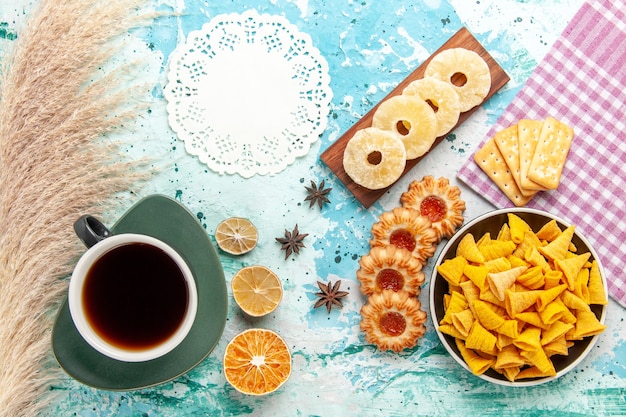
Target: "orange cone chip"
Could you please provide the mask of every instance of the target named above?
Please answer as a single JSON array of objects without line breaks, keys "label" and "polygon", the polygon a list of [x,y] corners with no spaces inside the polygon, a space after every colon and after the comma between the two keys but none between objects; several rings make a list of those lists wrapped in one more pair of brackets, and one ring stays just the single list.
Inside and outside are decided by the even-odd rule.
[{"label": "orange cone chip", "polygon": [[513,345],[509,345],[500,350],[497,355],[496,362],[494,366],[495,369],[499,369],[516,367],[519,368],[525,365],[526,361],[522,358],[518,349]]},{"label": "orange cone chip", "polygon": [[517,320],[511,320],[504,320],[503,324],[495,330],[500,334],[510,337],[512,339],[516,339],[519,335],[519,324]]},{"label": "orange cone chip", "polygon": [[467,259],[461,256],[457,256],[457,257],[447,260],[441,264],[437,267],[438,272],[452,285],[458,286],[461,278],[463,274],[464,269],[467,264]]},{"label": "orange cone chip", "polygon": [[561,298],[564,305],[571,310],[579,310],[590,311],[590,306],[583,300],[570,291],[564,291]]},{"label": "orange cone chip", "polygon": [[565,229],[562,233],[546,246],[539,247],[538,249],[540,253],[550,260],[565,259],[573,236],[575,227],[573,225]]},{"label": "orange cone chip", "polygon": [[595,335],[600,333],[606,329],[605,325],[601,324],[593,312],[589,311],[579,311],[576,316],[577,320],[575,326],[574,338],[582,338]]},{"label": "orange cone chip", "polygon": [[567,282],[569,291],[572,291],[576,288],[576,281],[579,273],[589,258],[591,254],[589,252],[565,259],[556,259],[554,262],[557,269],[563,272]]},{"label": "orange cone chip", "polygon": [[539,314],[540,318],[544,324],[549,325],[562,318],[561,317],[568,311],[566,306],[558,299],[548,304]]},{"label": "orange cone chip", "polygon": [[506,257],[512,254],[516,248],[516,244],[512,241],[502,241],[494,240],[488,244],[480,246],[479,249],[483,256],[486,261],[491,260],[502,257]]},{"label": "orange cone chip", "polygon": [[546,290],[543,290],[539,297],[537,301],[537,307],[538,311],[543,311],[547,305],[553,301],[560,296],[563,291],[568,287],[565,283],[560,285]]},{"label": "orange cone chip", "polygon": [[485,257],[480,251],[474,239],[473,235],[467,234],[460,240],[457,248],[456,255],[464,258],[470,262],[481,263],[485,262]]},{"label": "orange cone chip", "polygon": [[526,358],[529,362],[537,368],[543,375],[552,376],[556,375],[556,372],[552,363],[549,359],[542,347],[537,348],[539,349],[531,350],[524,350],[520,353],[522,357]]},{"label": "orange cone chip", "polygon": [[495,360],[482,357],[473,352],[471,349],[467,348],[465,344],[457,338],[456,340],[456,344],[464,360],[474,375],[478,375],[482,374],[492,366],[495,362]]},{"label": "orange cone chip", "polygon": [[526,232],[532,231],[529,225],[522,219],[518,216],[512,213],[508,213],[507,215],[511,236],[512,241],[518,244],[522,242],[524,238]]},{"label": "orange cone chip", "polygon": [[487,276],[487,281],[491,290],[498,300],[503,301],[505,300],[505,291],[513,285],[517,278],[519,276],[528,268],[521,266],[509,270],[495,273],[489,273]]},{"label": "orange cone chip", "polygon": [[489,330],[494,330],[498,328],[504,324],[504,318],[493,310],[489,305],[489,304],[483,301],[479,300],[475,300],[473,303],[475,313],[477,318],[484,327]]},{"label": "orange cone chip", "polygon": [[553,219],[541,227],[540,231],[537,231],[536,235],[538,239],[543,240],[550,242],[557,238],[562,232],[557,223],[556,220]]},{"label": "orange cone chip", "polygon": [[575,326],[570,323],[566,323],[559,321],[557,321],[542,333],[541,342],[544,346],[553,342],[557,339],[563,336],[570,330]]},{"label": "orange cone chip", "polygon": [[537,350],[542,348],[540,340],[541,333],[541,329],[533,326],[529,326],[521,332],[518,338],[514,341],[514,345],[523,351],[532,351]]},{"label": "orange cone chip", "polygon": [[598,263],[594,260],[592,263],[590,271],[588,287],[589,294],[590,304],[596,304],[605,305],[608,303],[607,299],[606,294],[600,273]]},{"label": "orange cone chip", "polygon": [[545,281],[543,273],[542,268],[538,266],[533,266],[535,267],[528,268],[521,276],[517,278],[517,282],[522,285],[532,290],[543,288],[545,284]]},{"label": "orange cone chip", "polygon": [[460,312],[452,314],[451,319],[452,323],[456,330],[466,338],[469,334],[469,332],[475,320],[472,312],[469,308]]},{"label": "orange cone chip", "polygon": [[534,311],[524,311],[526,312],[519,313],[514,317],[520,322],[534,326],[543,329],[547,329],[550,327],[544,323],[541,318],[538,312]]},{"label": "orange cone chip", "polygon": [[466,276],[481,290],[486,289],[486,278],[489,271],[488,267],[468,264],[464,267],[463,274]]},{"label": "orange cone chip", "polygon": [[518,314],[524,311],[535,304],[539,297],[542,291],[538,290],[521,291],[517,291],[505,290],[505,304],[507,312],[510,317],[514,317]]},{"label": "orange cone chip", "polygon": [[465,342],[466,347],[487,353],[493,352],[495,351],[496,337],[479,323],[478,321],[475,321]]}]

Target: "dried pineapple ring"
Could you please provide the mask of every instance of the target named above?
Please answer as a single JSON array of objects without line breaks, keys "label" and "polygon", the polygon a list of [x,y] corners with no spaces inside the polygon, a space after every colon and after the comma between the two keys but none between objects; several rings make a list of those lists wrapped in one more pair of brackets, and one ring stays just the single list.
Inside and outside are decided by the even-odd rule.
[{"label": "dried pineapple ring", "polygon": [[402,94],[412,96],[416,96],[425,101],[431,103],[436,109],[435,113],[437,124],[436,136],[438,137],[446,134],[455,126],[458,121],[460,113],[460,103],[458,95],[454,88],[448,83],[437,78],[431,77],[426,77],[411,82],[403,91]]},{"label": "dried pineapple ring", "polygon": [[[434,77],[451,84],[455,89],[459,97],[460,103],[460,111],[464,112],[480,104],[487,95],[491,87],[491,80],[490,69],[486,62],[482,59],[478,53],[462,48],[453,48],[442,51],[435,56],[426,67],[425,76]],[[462,85],[458,85],[453,82],[453,77],[457,74],[462,74],[466,80]]]},{"label": "dried pineapple ring", "polygon": [[344,170],[355,183],[372,190],[384,188],[392,184],[401,176],[406,164],[406,152],[402,142],[394,133],[370,127],[358,130],[348,142],[344,151],[343,162]]},{"label": "dried pineapple ring", "polygon": [[437,121],[433,109],[424,101],[416,97],[399,95],[383,101],[373,115],[372,123],[372,127],[390,131],[400,138],[406,149],[406,159],[414,159],[424,154],[430,149],[436,138]]}]

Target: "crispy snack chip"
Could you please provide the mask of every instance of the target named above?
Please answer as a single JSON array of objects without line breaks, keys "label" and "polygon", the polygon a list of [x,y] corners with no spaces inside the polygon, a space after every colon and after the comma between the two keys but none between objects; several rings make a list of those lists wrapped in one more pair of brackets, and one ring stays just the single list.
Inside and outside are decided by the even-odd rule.
[{"label": "crispy snack chip", "polygon": [[575,332],[573,337],[576,339],[592,336],[600,333],[606,329],[605,325],[601,324],[593,312],[589,311],[580,311],[576,316]]},{"label": "crispy snack chip", "polygon": [[489,303],[487,303],[481,300],[475,300],[473,304],[476,317],[483,326],[484,327],[489,330],[495,330],[503,325],[505,320],[500,313],[499,315],[494,308],[490,307]]},{"label": "crispy snack chip", "polygon": [[477,321],[474,321],[473,325],[465,342],[466,347],[478,351],[491,354],[494,353],[496,342],[496,337],[485,328]]},{"label": "crispy snack chip", "polygon": [[480,251],[476,243],[474,237],[470,234],[466,234],[460,241],[457,248],[457,256],[465,259],[469,262],[483,263],[485,260],[484,255]]},{"label": "crispy snack chip", "polygon": [[473,283],[481,290],[485,289],[486,282],[486,278],[489,271],[487,267],[482,265],[478,266],[479,265],[466,264],[463,270],[463,274],[468,277],[471,282]]},{"label": "crispy snack chip", "polygon": [[483,255],[483,256],[486,261],[491,260],[502,257],[506,257],[512,255],[514,250],[516,249],[516,244],[512,241],[506,241],[494,240],[487,244],[479,246],[479,250]]},{"label": "crispy snack chip", "polygon": [[537,233],[519,216],[511,214],[495,240],[487,233],[477,239],[469,233],[459,241],[455,257],[444,261],[438,267],[438,271],[449,283],[450,292],[444,298],[445,313],[438,326],[440,331],[454,338],[459,352],[473,373],[479,375],[492,368],[511,381],[557,375],[552,359],[552,355],[567,355],[570,347],[578,340],[599,334],[606,329],[591,308],[592,304],[603,305],[608,302],[598,263],[588,252],[578,254],[572,242],[574,225],[561,230],[556,221],[547,222]]},{"label": "crispy snack chip", "polygon": [[459,312],[455,313],[451,315],[452,324],[457,331],[466,338],[468,337],[470,331],[475,319],[472,312],[469,308]]},{"label": "crispy snack chip", "polygon": [[542,291],[538,290],[518,291],[506,290],[505,295],[505,305],[507,313],[511,317],[516,317],[517,314],[521,313],[537,303],[537,301]]},{"label": "crispy snack chip", "polygon": [[558,259],[565,259],[566,256],[569,250],[570,243],[574,233],[575,226],[571,225],[560,234],[551,242],[545,246],[537,247],[538,251],[548,259],[554,261]]},{"label": "crispy snack chip", "polygon": [[542,226],[540,230],[536,233],[536,237],[541,240],[544,240],[550,242],[557,238],[562,232],[557,223],[554,219],[547,223]]},{"label": "crispy snack chip", "polygon": [[479,375],[483,373],[488,369],[495,363],[495,359],[485,358],[478,355],[472,350],[466,347],[462,340],[456,339],[456,344],[463,358],[469,367],[474,374]]},{"label": "crispy snack chip", "polygon": [[458,286],[463,275],[464,268],[467,264],[467,259],[461,256],[458,256],[454,258],[443,263],[437,267],[438,272],[452,285]]},{"label": "crispy snack chip", "polygon": [[556,259],[554,262],[556,268],[562,272],[566,279],[568,286],[569,290],[572,291],[575,289],[578,276],[583,267],[589,258],[591,253],[587,252],[586,253],[564,259]]},{"label": "crispy snack chip", "polygon": [[608,302],[605,290],[602,281],[597,261],[593,260],[590,270],[588,284],[589,300],[589,304],[597,304],[606,305]]},{"label": "crispy snack chip", "polygon": [[528,267],[520,266],[513,268],[507,270],[495,273],[488,273],[487,277],[487,281],[489,285],[489,288],[499,301],[505,301],[505,291],[513,285],[517,279]]}]

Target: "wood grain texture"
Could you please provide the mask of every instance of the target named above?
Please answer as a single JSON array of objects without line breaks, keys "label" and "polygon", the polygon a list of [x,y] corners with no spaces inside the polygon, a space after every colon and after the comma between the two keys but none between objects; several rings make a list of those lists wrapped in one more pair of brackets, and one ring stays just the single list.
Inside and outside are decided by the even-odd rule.
[{"label": "wood grain texture", "polygon": [[[399,95],[412,81],[423,78],[426,67],[432,58],[443,50],[460,47],[477,52],[486,62],[490,69],[492,84],[489,92],[481,104],[486,101],[509,81],[509,77],[493,58],[470,32],[464,27],[458,31],[425,61],[408,76],[382,100],[376,105],[321,154],[320,158],[337,176],[363,205],[368,208],[384,194],[393,184],[388,187],[377,190],[371,190],[354,183],[344,170],[343,165],[343,153],[348,142],[358,130],[371,126],[373,116],[380,104],[390,97]],[[405,175],[427,155],[430,151],[422,156],[412,160],[408,160],[402,176]],[[478,105],[468,111],[461,113],[458,121],[453,129],[466,120],[478,107]],[[446,135],[437,137],[430,150],[442,142]]]}]

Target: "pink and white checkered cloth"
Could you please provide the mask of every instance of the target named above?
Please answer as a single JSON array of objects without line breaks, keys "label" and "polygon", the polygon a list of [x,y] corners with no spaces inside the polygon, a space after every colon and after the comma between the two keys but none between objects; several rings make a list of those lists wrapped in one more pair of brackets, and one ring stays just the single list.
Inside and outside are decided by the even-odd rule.
[{"label": "pink and white checkered cloth", "polygon": [[[488,134],[487,138],[523,118],[543,119],[550,115],[574,127],[575,135],[562,176],[558,190],[537,193],[527,206],[551,212],[571,222],[587,238],[597,251],[607,276],[609,295],[626,308],[626,3],[622,0],[588,0],[579,10],[552,48]],[[472,156],[460,169],[457,177],[499,208],[514,206],[474,162]]]}]

